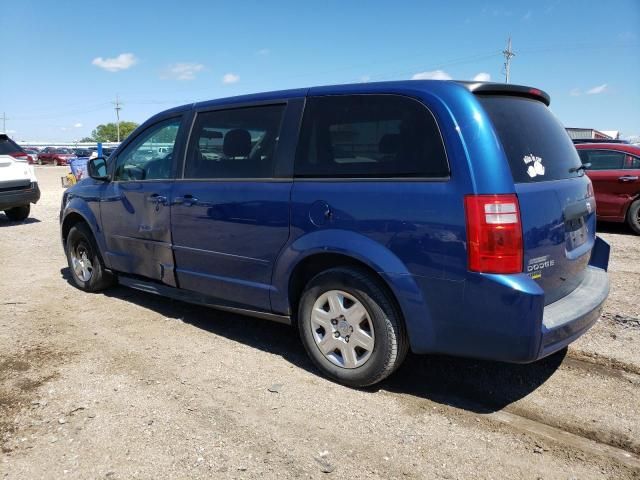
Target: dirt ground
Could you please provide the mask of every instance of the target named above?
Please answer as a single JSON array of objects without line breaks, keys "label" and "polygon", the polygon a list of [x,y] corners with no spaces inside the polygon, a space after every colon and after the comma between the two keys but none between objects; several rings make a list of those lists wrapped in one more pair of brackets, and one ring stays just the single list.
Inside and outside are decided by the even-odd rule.
[{"label": "dirt ground", "polygon": [[24,224],[13,224],[0,213],[0,479],[256,478],[525,478],[640,478],[640,302],[640,239],[621,226],[604,225],[602,235],[612,245],[611,295],[599,324],[567,350],[533,365],[512,365],[442,357],[410,356],[400,370],[377,388],[356,391],[323,379],[308,360],[293,328],[202,308],[119,287],[101,294],[86,294],[72,286],[59,238],[58,215],[62,191],[59,179],[65,167],[37,167],[43,197]]}]

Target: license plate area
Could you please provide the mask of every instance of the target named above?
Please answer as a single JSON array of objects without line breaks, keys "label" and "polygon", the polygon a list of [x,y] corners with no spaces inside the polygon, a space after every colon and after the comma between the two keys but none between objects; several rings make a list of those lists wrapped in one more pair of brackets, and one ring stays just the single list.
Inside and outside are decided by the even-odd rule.
[{"label": "license plate area", "polygon": [[571,251],[586,243],[588,236],[588,232],[585,217],[582,216],[565,221],[565,242],[567,251]]}]

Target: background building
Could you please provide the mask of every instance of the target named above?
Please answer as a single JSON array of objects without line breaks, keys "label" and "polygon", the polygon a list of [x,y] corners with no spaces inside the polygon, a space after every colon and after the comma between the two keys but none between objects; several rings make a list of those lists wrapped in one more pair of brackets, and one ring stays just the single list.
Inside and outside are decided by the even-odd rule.
[{"label": "background building", "polygon": [[[566,130],[569,135],[571,139],[619,139],[619,131],[607,131],[603,132],[592,128],[566,128]],[[615,136],[610,135],[615,133]]]}]

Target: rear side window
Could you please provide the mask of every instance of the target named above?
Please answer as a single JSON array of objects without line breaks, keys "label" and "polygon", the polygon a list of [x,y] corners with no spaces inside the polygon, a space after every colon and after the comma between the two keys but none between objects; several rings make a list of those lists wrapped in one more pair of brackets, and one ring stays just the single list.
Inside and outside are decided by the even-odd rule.
[{"label": "rear side window", "polygon": [[256,178],[268,178],[273,176],[276,147],[285,105],[274,105],[208,112],[198,114],[191,136],[184,177],[195,179]]},{"label": "rear side window", "polygon": [[498,137],[505,151],[515,183],[524,183],[565,179],[583,175],[582,171],[577,170],[581,163],[577,152],[565,129],[551,112],[542,102],[531,99],[505,95],[503,96],[477,96],[492,122]]},{"label": "rear side window", "polygon": [[449,173],[443,142],[433,115],[419,101],[396,95],[345,95],[308,98],[295,164],[295,177],[311,178],[324,177],[447,177]]},{"label": "rear side window", "polygon": [[14,142],[6,135],[0,135],[0,155],[6,155],[18,152],[22,152],[22,148]]},{"label": "rear side window", "polygon": [[580,153],[581,160],[586,164],[591,164],[588,168],[590,170],[605,170],[624,169],[625,159],[627,155],[623,152],[600,150],[581,150]]}]

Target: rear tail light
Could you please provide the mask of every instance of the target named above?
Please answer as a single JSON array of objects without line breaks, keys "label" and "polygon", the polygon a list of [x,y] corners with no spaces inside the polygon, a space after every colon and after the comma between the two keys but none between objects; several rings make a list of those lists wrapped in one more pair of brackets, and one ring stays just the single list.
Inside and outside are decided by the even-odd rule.
[{"label": "rear tail light", "polygon": [[588,182],[587,185],[587,198],[591,198],[595,196],[593,187],[591,179],[587,177]]},{"label": "rear tail light", "polygon": [[523,250],[522,227],[517,196],[513,194],[505,195],[469,195],[465,197],[465,206],[467,233],[468,259],[468,269],[476,272],[505,274],[522,272],[523,266]]},{"label": "rear tail light", "polygon": [[28,161],[29,156],[26,153],[22,152],[12,152],[14,153],[10,153],[9,155],[18,160],[24,161]]}]

